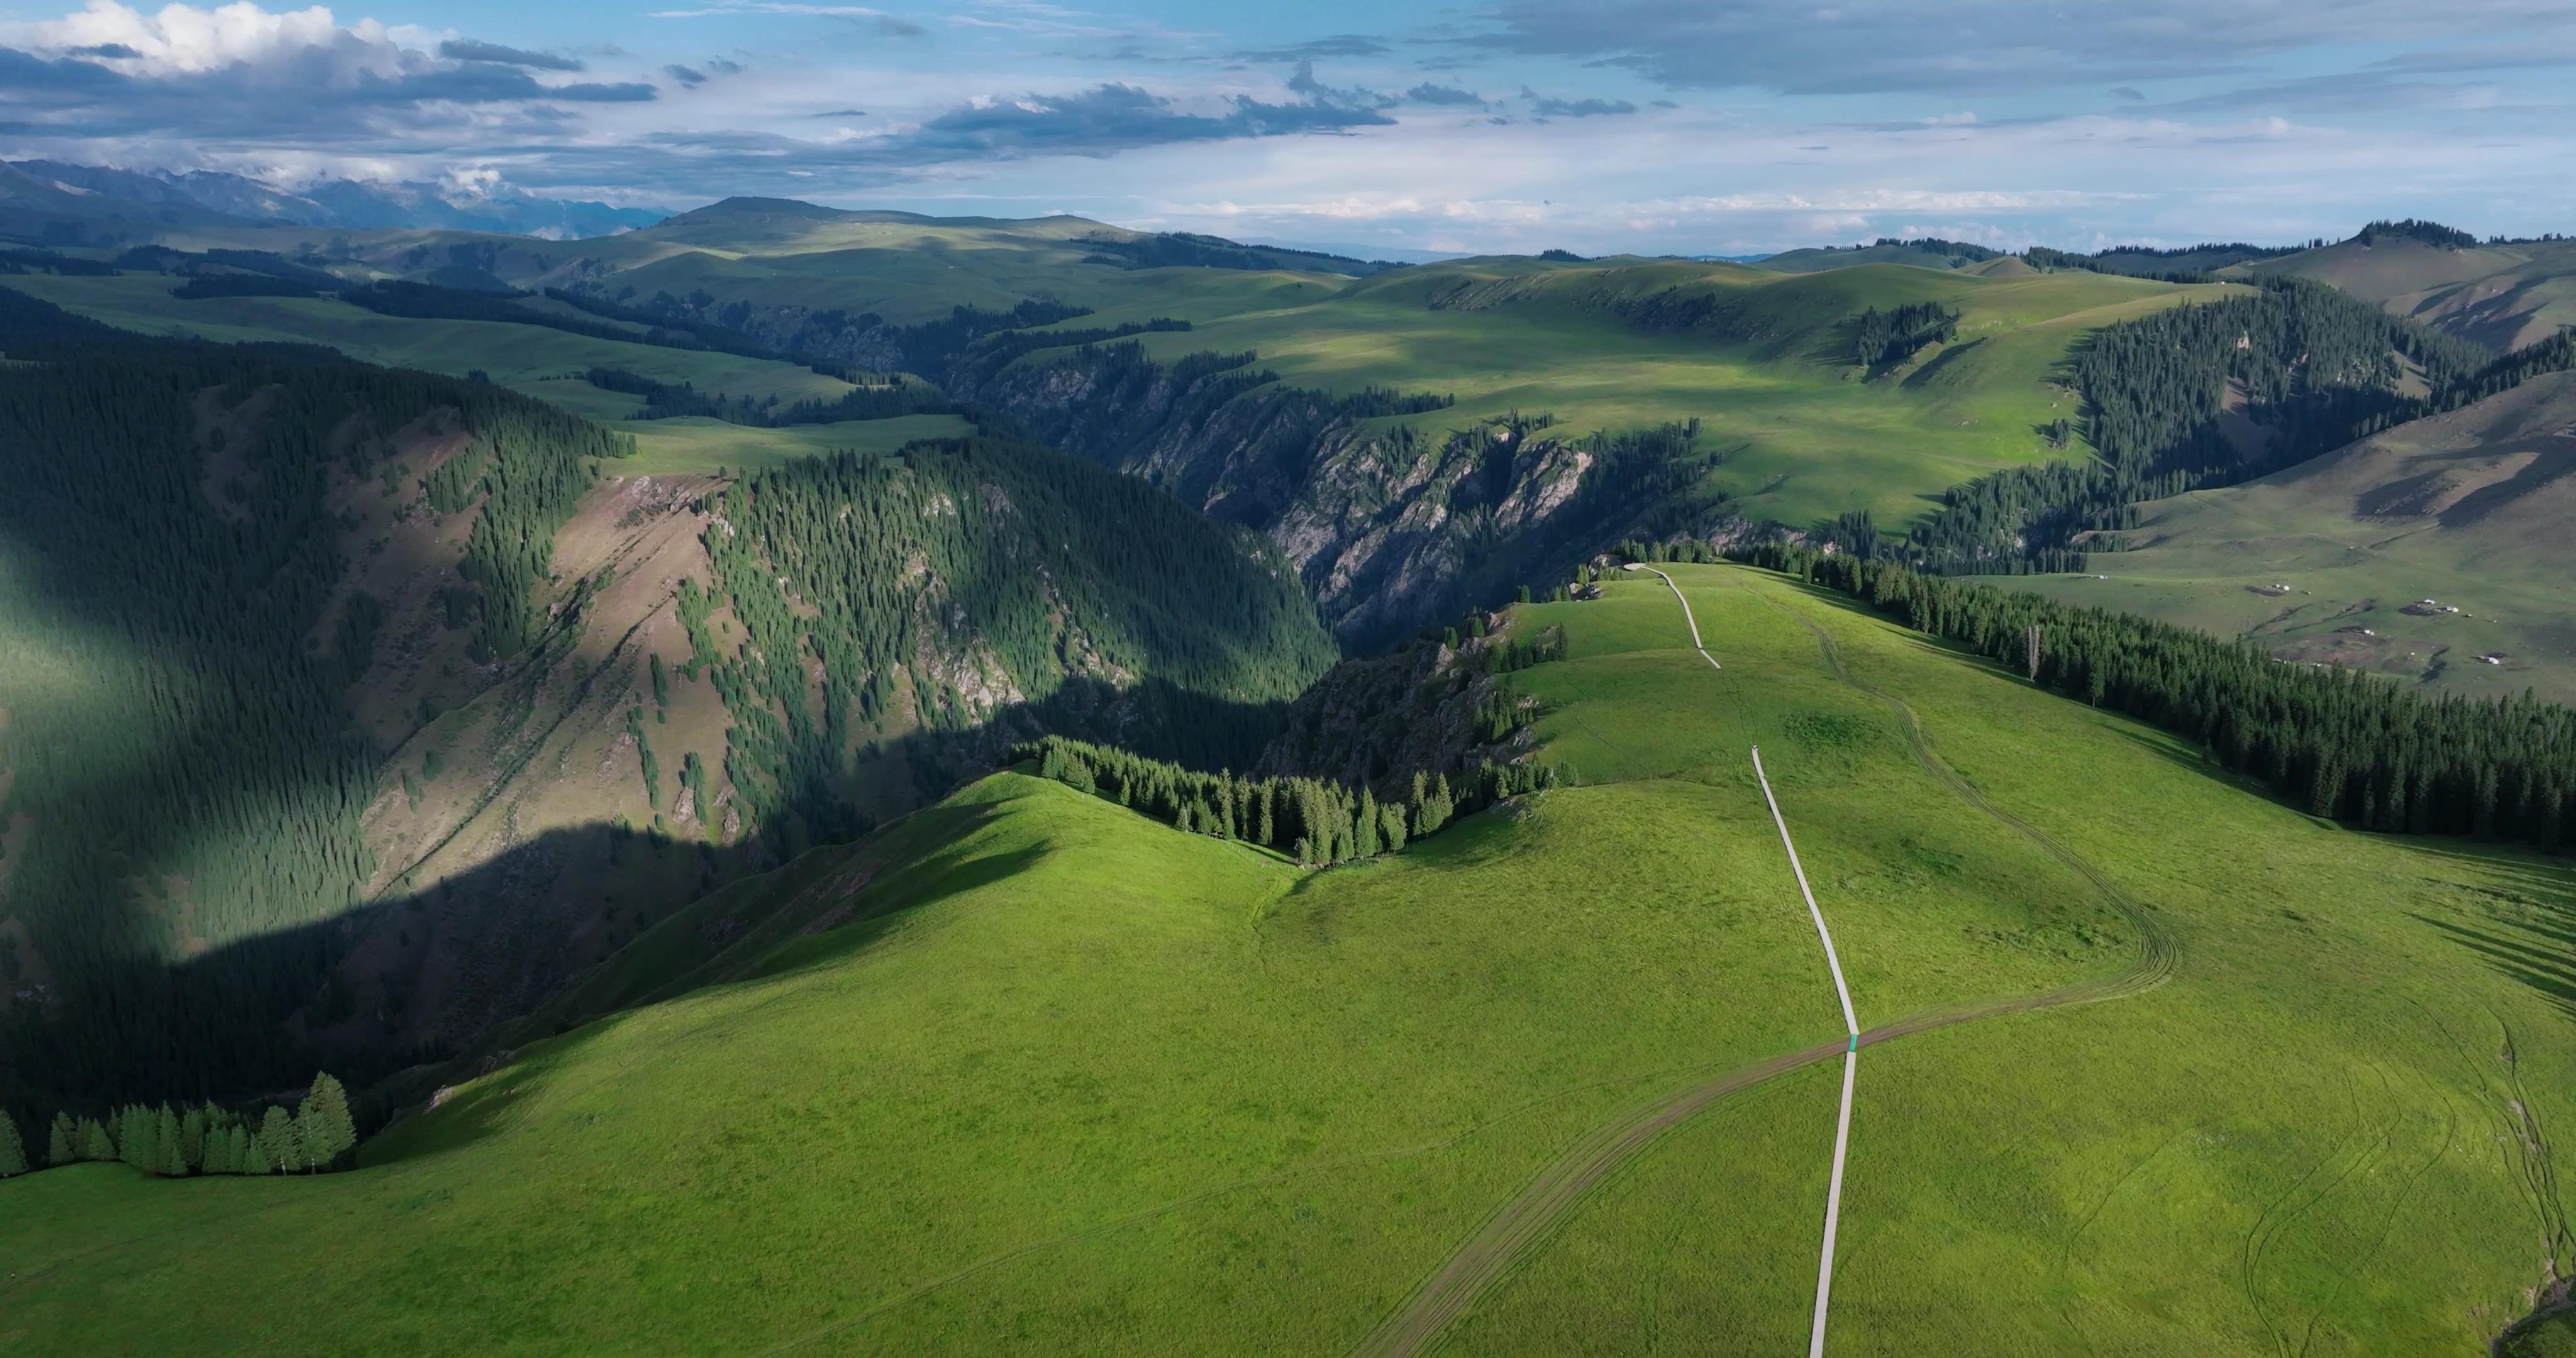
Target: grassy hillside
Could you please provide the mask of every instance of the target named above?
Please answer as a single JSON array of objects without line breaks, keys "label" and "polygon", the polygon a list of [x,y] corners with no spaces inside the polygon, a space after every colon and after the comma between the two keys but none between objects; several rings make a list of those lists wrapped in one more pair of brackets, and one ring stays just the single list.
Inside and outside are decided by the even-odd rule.
[{"label": "grassy hillside", "polygon": [[[2071,349],[2089,329],[2217,292],[2084,273],[1990,279],[1886,265],[1787,277],[1741,266],[1663,263],[1597,267],[1465,260],[1382,275],[1305,303],[1201,319],[1189,333],[1144,336],[1147,352],[1166,359],[1197,351],[1250,349],[1286,383],[1342,392],[1373,385],[1456,395],[1458,410],[1412,421],[1437,429],[1510,409],[1551,412],[1573,434],[1701,418],[1700,447],[1725,457],[1704,488],[1727,493],[1743,513],[1801,524],[1864,507],[1888,524],[1909,522],[1940,489],[1995,469],[2053,458],[2041,429],[2074,409],[2056,381]],[[1850,359],[1851,327],[1863,310],[1930,300],[1960,311],[1958,339],[1926,350],[1898,370],[1870,375]],[[1121,311],[1067,325],[1138,318]]]},{"label": "grassy hillside", "polygon": [[1792,1350],[1805,1334],[1841,1040],[1822,961],[1742,751],[1760,743],[1871,1033],[1862,1057],[1832,1330],[1835,1353],[2216,1353],[2465,1351],[2503,1328],[2568,1260],[2550,1134],[2570,1116],[2576,1045],[2553,941],[2571,901],[2563,869],[2535,857],[2337,832],[2214,778],[2169,738],[1991,671],[1778,578],[1729,568],[1674,567],[1722,672],[1684,648],[1680,612],[1660,581],[1624,576],[1597,602],[1518,609],[1515,627],[1564,625],[1570,656],[1512,676],[1548,703],[1547,750],[1595,780],[1476,817],[1396,857],[1304,874],[1245,847],[1182,834],[1061,786],[1011,774],[652,931],[600,973],[606,994],[651,998],[718,938],[762,937],[715,985],[538,1040],[368,1146],[359,1172],[317,1179],[154,1181],[95,1165],[0,1183],[0,1339],[32,1354],[198,1345],[338,1349],[1346,1352],[1450,1279],[1464,1314],[1401,1332],[1473,1352],[1631,1352],[1665,1343]]},{"label": "grassy hillside", "polygon": [[[2576,503],[2566,478],[2576,454],[2576,376],[2555,373],[2452,413],[2404,424],[2333,454],[2244,485],[2182,496],[2141,506],[2143,526],[2115,535],[2132,549],[2090,555],[2088,576],[2030,578],[2029,587],[2069,601],[2097,604],[2256,639],[2283,659],[2337,663],[2478,696],[2536,690],[2555,701],[2576,701],[2576,628],[2563,587],[2575,560]],[[2406,612],[2429,597],[2444,609]]]},{"label": "grassy hillside", "polygon": [[[1983,473],[2055,456],[2041,430],[2071,412],[2053,383],[2081,335],[2100,325],[2217,291],[2075,272],[2045,275],[1904,267],[1939,242],[1830,252],[1832,267],[1799,274],[1777,259],[1756,267],[1633,260],[1474,259],[1379,272],[1332,257],[1238,247],[1236,255],[1064,216],[1020,221],[841,212],[777,200],[733,200],[619,237],[564,243],[442,233],[180,232],[172,245],[257,247],[355,272],[417,277],[466,266],[526,288],[572,283],[603,299],[685,315],[848,355],[877,355],[874,331],[943,320],[959,305],[1002,313],[1035,296],[1087,311],[1058,328],[1087,330],[1172,316],[1197,328],[1146,340],[1156,358],[1249,349],[1285,383],[1341,393],[1372,386],[1456,394],[1464,417],[1547,410],[1573,435],[1702,418],[1702,448],[1728,461],[1701,489],[1729,494],[1748,513],[1801,524],[1866,507],[1889,526],[1912,521],[1933,493]],[[626,346],[523,327],[395,321],[324,299],[171,300],[165,279],[17,279],[12,282],[117,324],[239,338],[302,337],[366,358],[460,373],[474,367],[522,388],[562,373],[606,365],[735,395],[831,395],[831,381],[790,366],[696,354],[603,355]],[[1930,300],[1961,310],[1960,335],[1892,372],[1862,373],[1846,353],[1860,311]],[[1940,258],[1977,265],[1993,256],[1960,246]],[[1461,419],[1412,419],[1435,435]]]},{"label": "grassy hillside", "polygon": [[2397,236],[2382,236],[2367,244],[2356,239],[2239,268],[2290,273],[2319,279],[2444,331],[2502,352],[2535,343],[2576,322],[2576,241],[2548,241],[2455,248]]},{"label": "grassy hillside", "polygon": [[647,299],[664,292],[683,298],[699,291],[757,306],[827,307],[879,315],[898,325],[938,319],[958,305],[1005,311],[1034,293],[1097,308],[1222,293],[1245,306],[1282,287],[1339,283],[1374,269],[1355,260],[1265,247],[1191,248],[1192,238],[1139,232],[1067,215],[1031,219],[937,218],[902,212],[842,211],[787,200],[734,198],[619,236],[565,243],[449,231],[346,232],[298,228],[174,231],[167,240],[179,248],[243,247],[297,254],[310,248],[388,275],[418,277],[440,267],[467,265],[524,288],[609,277],[606,292]]},{"label": "grassy hillside", "polygon": [[[919,416],[886,421],[759,430],[700,418],[650,421],[632,419],[638,398],[597,389],[577,375],[592,368],[612,368],[656,381],[756,399],[831,401],[853,390],[851,384],[795,363],[597,338],[532,325],[387,316],[332,298],[257,297],[191,301],[172,296],[172,277],[132,272],[121,277],[10,276],[0,283],[105,323],[142,334],[197,337],[222,342],[322,343],[360,361],[460,376],[480,371],[499,383],[637,437],[643,456],[635,469],[655,474],[704,474],[753,469],[828,450],[887,451],[911,439],[961,436],[969,427],[955,417]],[[522,304],[614,330],[619,326],[539,297]]]},{"label": "grassy hillside", "polygon": [[1870,264],[1895,264],[1934,269],[1973,269],[2005,257],[1990,248],[1936,239],[1897,240],[1884,238],[1868,246],[1803,248],[1775,254],[1760,261],[1755,267],[1775,272],[1805,273]]}]

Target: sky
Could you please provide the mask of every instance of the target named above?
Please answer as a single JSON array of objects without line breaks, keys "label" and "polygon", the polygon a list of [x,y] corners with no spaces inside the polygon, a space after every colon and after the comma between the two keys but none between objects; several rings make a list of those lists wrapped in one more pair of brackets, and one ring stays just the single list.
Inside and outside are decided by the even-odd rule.
[{"label": "sky", "polygon": [[857,5],[756,0],[641,0],[637,3],[369,0],[344,8],[0,2],[0,158],[242,172],[292,186],[323,176],[444,183],[461,195],[505,190],[677,211],[738,193],[953,215],[1077,214],[1127,226],[1386,250],[1729,254],[1921,234],[2009,247],[2339,239],[2374,217],[2429,217],[2487,236],[2576,230],[2576,1],[1856,0],[1802,6],[1735,0],[1301,0],[1295,4],[992,0]]}]

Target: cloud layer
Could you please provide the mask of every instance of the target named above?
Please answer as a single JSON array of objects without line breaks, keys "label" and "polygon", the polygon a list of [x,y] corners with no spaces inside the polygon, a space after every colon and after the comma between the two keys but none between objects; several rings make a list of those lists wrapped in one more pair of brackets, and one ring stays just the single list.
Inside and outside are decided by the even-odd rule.
[{"label": "cloud layer", "polygon": [[2068,14],[2058,0],[1968,0],[1945,6],[1850,0],[1794,10],[1746,0],[1489,0],[1482,8],[1340,0],[1226,10],[1163,0],[887,0],[880,6],[769,0],[670,0],[606,42],[581,13],[537,6],[470,33],[438,28],[431,8],[348,18],[328,10],[91,1],[60,18],[0,24],[0,157],[403,180],[506,183],[602,201],[682,207],[734,192],[994,214],[1069,210],[1144,225],[1438,248],[1570,248],[1720,253],[1919,231],[2011,244],[2338,233],[2375,214],[2447,217],[2478,231],[2565,230],[2576,217],[2576,147],[2564,85],[2576,58],[2576,3],[2486,0],[2446,8],[2357,0],[2324,9],[2265,0],[2141,0]]}]

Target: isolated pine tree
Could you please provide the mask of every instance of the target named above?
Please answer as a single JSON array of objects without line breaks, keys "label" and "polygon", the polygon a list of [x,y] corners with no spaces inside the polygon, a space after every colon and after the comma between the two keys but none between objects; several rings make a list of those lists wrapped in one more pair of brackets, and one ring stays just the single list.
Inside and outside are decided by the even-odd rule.
[{"label": "isolated pine tree", "polygon": [[67,1113],[58,1112],[51,1126],[48,1140],[47,1161],[49,1165],[58,1166],[68,1164],[79,1158],[77,1146],[77,1126]]},{"label": "isolated pine tree", "polygon": [[345,1089],[337,1079],[327,1073],[319,1073],[299,1110],[298,1120],[309,1167],[317,1171],[326,1169],[355,1147],[357,1139]]},{"label": "isolated pine tree", "polygon": [[0,1179],[25,1173],[30,1169],[21,1137],[13,1117],[4,1111],[0,1111]]}]

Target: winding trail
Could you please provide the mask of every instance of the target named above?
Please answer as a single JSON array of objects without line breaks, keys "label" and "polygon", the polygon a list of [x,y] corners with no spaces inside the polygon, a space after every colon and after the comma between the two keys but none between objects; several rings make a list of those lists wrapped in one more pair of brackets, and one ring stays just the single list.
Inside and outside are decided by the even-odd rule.
[{"label": "winding trail", "polygon": [[[1424,1352],[1446,1328],[1575,1210],[1594,1187],[1679,1125],[1734,1094],[1815,1063],[1894,1039],[1992,1017],[2127,998],[2151,990],[2169,978],[2181,950],[2175,935],[2154,913],[2122,892],[2097,869],[2046,833],[1991,804],[1932,751],[1910,706],[1851,676],[1830,636],[1803,614],[1746,585],[1742,587],[1800,622],[1816,639],[1839,680],[1890,705],[1899,715],[1918,764],[1974,808],[2022,835],[2092,883],[2139,931],[2138,953],[2121,971],[2034,994],[1991,998],[1917,1011],[1844,1039],[1772,1056],[1623,1110],[1562,1153],[1494,1214],[1351,1351],[1355,1358],[1399,1358]],[[1668,576],[1656,570],[1677,595],[1681,593]]]},{"label": "winding trail", "polygon": [[1810,1358],[1822,1358],[1843,1182],[1846,1165],[1860,1031],[1832,938],[1812,891],[1755,746],[1752,761],[1767,804],[1780,835],[1801,892],[1821,940],[1846,1022],[1849,1042],[1845,1052],[1842,1087],[1829,1184],[1810,1343]]}]

